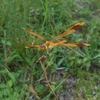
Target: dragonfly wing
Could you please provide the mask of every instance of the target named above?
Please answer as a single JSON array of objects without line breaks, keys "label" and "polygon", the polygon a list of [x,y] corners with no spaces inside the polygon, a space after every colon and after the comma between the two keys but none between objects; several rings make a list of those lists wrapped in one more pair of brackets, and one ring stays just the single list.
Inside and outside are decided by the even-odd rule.
[{"label": "dragonfly wing", "polygon": [[33,49],[37,48],[43,51],[46,51],[47,47],[46,44],[42,44],[40,45],[33,45],[25,46],[25,48],[33,48]]},{"label": "dragonfly wing", "polygon": [[58,46],[67,42],[66,40],[62,40],[60,41],[52,44],[55,46],[53,47]]},{"label": "dragonfly wing", "polygon": [[52,40],[50,41],[53,41],[57,39],[68,35],[71,34],[77,30],[84,25],[84,22],[81,22],[77,24],[72,27],[63,33],[59,35]]},{"label": "dragonfly wing", "polygon": [[60,45],[66,46],[75,47],[86,46],[90,46],[90,44],[84,43],[65,43],[67,44],[62,44]]},{"label": "dragonfly wing", "polygon": [[23,27],[24,30],[32,35],[33,35],[38,38],[44,41],[47,41],[47,39],[46,39],[42,36],[39,35],[35,33],[30,30],[28,30],[24,28]]},{"label": "dragonfly wing", "polygon": [[66,40],[63,40],[55,43],[51,42],[46,42],[46,45],[48,50],[60,45],[63,44],[67,42]]}]

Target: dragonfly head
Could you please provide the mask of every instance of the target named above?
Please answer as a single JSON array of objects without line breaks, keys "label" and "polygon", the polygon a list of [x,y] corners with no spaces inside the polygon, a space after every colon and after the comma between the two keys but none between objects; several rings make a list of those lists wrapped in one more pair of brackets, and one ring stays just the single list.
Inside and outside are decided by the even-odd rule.
[{"label": "dragonfly head", "polygon": [[41,45],[40,44],[40,49],[43,51],[47,51],[51,49],[52,49],[53,45],[53,43],[49,41],[46,41],[46,43]]},{"label": "dragonfly head", "polygon": [[41,46],[40,44],[40,49],[43,51],[45,51],[47,46],[45,45],[47,44],[42,44]]}]

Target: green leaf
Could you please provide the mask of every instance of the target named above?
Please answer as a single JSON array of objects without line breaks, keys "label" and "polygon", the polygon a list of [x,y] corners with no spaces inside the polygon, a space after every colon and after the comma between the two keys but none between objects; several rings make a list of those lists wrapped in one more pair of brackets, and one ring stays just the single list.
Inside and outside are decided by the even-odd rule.
[{"label": "green leaf", "polygon": [[58,65],[59,67],[62,63],[63,62],[64,58],[63,58],[58,61]]},{"label": "green leaf", "polygon": [[8,86],[11,87],[12,87],[13,83],[12,80],[8,80],[10,81],[7,81]]}]

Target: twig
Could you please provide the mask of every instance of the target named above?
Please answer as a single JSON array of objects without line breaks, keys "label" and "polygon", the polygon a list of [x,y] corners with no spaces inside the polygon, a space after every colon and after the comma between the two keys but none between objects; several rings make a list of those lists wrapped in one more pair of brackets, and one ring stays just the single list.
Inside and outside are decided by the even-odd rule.
[{"label": "twig", "polygon": [[34,88],[31,86],[30,85],[29,89],[32,94],[38,99],[36,100],[41,100]]},{"label": "twig", "polygon": [[[56,100],[60,100],[59,99],[57,96],[49,83],[49,82],[46,72],[45,66],[45,62],[46,58],[41,61],[40,59],[41,66],[42,64],[42,69],[43,69],[46,81],[49,87],[56,98]],[[45,57],[46,57],[46,56],[45,55]]]}]

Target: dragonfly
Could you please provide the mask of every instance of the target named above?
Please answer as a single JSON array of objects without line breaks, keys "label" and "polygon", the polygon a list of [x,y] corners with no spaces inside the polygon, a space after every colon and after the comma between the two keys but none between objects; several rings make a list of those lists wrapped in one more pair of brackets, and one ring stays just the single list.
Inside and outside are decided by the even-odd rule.
[{"label": "dragonfly", "polygon": [[26,48],[38,48],[39,50],[46,51],[50,50],[58,46],[61,46],[74,47],[89,46],[91,45],[87,43],[69,43],[65,40],[60,40],[59,42],[55,42],[57,39],[67,36],[75,32],[76,31],[85,24],[85,22],[81,22],[73,26],[67,30],[63,33],[57,36],[51,40],[50,41],[45,38],[44,37],[37,34],[33,32],[32,31],[25,28],[23,28],[25,31],[38,38],[44,41],[45,43],[37,45],[30,45],[24,47]]}]

